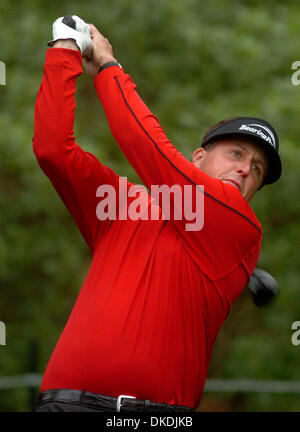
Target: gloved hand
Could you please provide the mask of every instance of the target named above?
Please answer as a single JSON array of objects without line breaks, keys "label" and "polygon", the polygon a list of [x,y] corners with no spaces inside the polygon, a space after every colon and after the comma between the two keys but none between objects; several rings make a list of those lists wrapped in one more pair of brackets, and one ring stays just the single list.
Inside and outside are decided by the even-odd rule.
[{"label": "gloved hand", "polygon": [[88,57],[88,58],[92,58],[92,51],[93,45],[92,40],[90,36],[90,26],[82,20],[82,19],[75,15],[66,15],[68,16],[58,18],[53,24],[53,40],[48,42],[47,46],[52,46],[57,40],[64,39],[74,39],[82,54]]}]

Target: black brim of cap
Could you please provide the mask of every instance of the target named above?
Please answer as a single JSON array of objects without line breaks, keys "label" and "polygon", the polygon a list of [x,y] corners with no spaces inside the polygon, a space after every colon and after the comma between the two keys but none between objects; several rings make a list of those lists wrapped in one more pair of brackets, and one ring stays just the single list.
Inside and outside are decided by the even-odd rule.
[{"label": "black brim of cap", "polygon": [[263,184],[270,184],[275,182],[280,178],[282,171],[282,165],[281,160],[278,153],[262,140],[256,140],[258,144],[263,150],[267,157],[268,161],[268,169],[267,174],[264,180]]},{"label": "black brim of cap", "polygon": [[282,166],[280,157],[276,150],[271,147],[265,140],[261,139],[255,135],[247,133],[243,133],[242,131],[237,133],[228,132],[224,132],[221,134],[217,134],[214,136],[212,136],[206,141],[202,144],[203,148],[207,144],[212,142],[216,142],[223,138],[235,138],[239,137],[245,140],[247,140],[259,146],[263,151],[266,155],[268,162],[268,170],[264,180],[263,185],[270,184],[276,182],[280,178],[282,170]]}]

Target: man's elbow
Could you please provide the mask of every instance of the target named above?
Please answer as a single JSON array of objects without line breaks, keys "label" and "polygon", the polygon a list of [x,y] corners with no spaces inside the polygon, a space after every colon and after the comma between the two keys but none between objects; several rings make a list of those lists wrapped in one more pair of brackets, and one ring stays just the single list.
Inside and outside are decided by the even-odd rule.
[{"label": "man's elbow", "polygon": [[40,137],[35,134],[33,137],[32,141],[32,145],[33,151],[37,160],[41,166],[52,164],[57,164],[60,159],[58,152],[59,152],[59,146],[53,145],[49,140],[45,141]]}]

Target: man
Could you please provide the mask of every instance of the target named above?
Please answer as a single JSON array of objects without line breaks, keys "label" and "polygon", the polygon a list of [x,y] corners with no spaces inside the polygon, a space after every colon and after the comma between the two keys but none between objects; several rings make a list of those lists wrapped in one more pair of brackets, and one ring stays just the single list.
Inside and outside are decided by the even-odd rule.
[{"label": "man", "polygon": [[[53,27],[53,48],[47,50],[43,79],[37,96],[35,116],[34,151],[39,163],[72,215],[92,254],[91,267],[65,328],[52,355],[43,378],[37,411],[185,411],[195,409],[201,400],[214,341],[234,302],[247,284],[258,260],[262,236],[262,229],[248,202],[261,187],[277,180],[281,173],[277,134],[267,122],[256,118],[236,118],[223,121],[208,130],[200,146],[194,153],[192,163],[183,157],[169,141],[154,115],[150,112],[137,93],[135,84],[117,62],[110,44],[93,25],[88,26],[77,16],[57,19]],[[120,177],[75,143],[73,132],[76,79],[82,72],[82,62],[95,87],[116,141],[148,189],[153,185],[191,187],[193,202],[204,194],[204,224],[201,230],[186,230],[187,217],[164,219],[161,210],[159,220],[132,220],[121,217],[133,201],[130,196],[126,205],[116,201],[116,216],[101,221],[95,214],[99,200],[96,193],[100,185],[111,185],[118,195],[120,191]],[[145,192],[142,198],[148,207],[152,205],[151,196]],[[173,197],[174,207],[183,206]]]}]

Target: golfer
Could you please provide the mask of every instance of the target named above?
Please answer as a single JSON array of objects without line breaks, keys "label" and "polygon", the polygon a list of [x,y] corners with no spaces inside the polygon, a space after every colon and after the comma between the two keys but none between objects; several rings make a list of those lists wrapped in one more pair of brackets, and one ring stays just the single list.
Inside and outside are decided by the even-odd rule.
[{"label": "golfer", "polygon": [[[278,138],[272,126],[261,118],[237,117],[219,122],[206,132],[189,162],[171,143],[157,120],[138,95],[135,83],[118,62],[108,40],[92,25],[87,24],[76,15],[57,19],[53,26],[53,38],[47,51],[42,82],[36,100],[33,148],[39,164],[70,212],[92,254],[91,265],[72,312],[51,357],[43,378],[37,411],[166,411],[183,412],[196,409],[201,399],[215,339],[234,302],[246,286],[259,258],[262,236],[262,228],[249,203],[258,190],[280,178],[281,164],[278,152]],[[199,198],[199,191],[204,200],[204,222],[201,230],[186,230],[187,219],[182,211],[182,219],[160,217],[153,220],[123,218],[124,210],[131,205],[135,197],[129,196],[125,205],[116,200],[115,217],[99,220],[96,210],[103,197],[96,196],[99,186],[110,185],[118,196],[121,178],[93,155],[83,150],[75,141],[73,128],[74,124],[76,81],[83,71],[82,65],[92,79],[114,138],[149,191],[153,185],[191,187],[191,201]],[[140,201],[148,207],[153,205],[151,194],[143,192]],[[184,205],[170,194],[174,208]],[[127,190],[133,185],[127,181]]]}]

